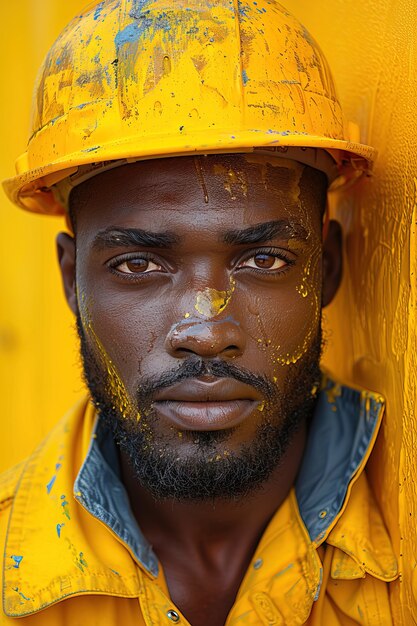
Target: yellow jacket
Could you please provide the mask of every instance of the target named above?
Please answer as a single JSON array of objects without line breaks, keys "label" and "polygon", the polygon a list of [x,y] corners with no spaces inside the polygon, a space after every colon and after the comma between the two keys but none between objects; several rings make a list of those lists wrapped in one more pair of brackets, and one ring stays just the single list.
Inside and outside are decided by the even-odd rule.
[{"label": "yellow jacket", "polygon": [[[174,622],[187,626],[187,621],[170,599],[162,568],[132,519],[123,487],[99,451],[96,413],[90,402],[85,399],[71,410],[27,461],[0,476],[0,542],[5,545],[2,573],[3,607],[0,617],[0,625],[47,626],[165,626]],[[375,440],[383,412],[382,400],[374,394],[352,390],[327,380],[312,427],[317,436],[310,437],[297,484],[271,521],[258,546],[227,621],[227,626],[291,625],[328,626],[350,625],[387,626],[392,625],[388,583],[397,577],[397,565],[386,529],[363,470]]]}]

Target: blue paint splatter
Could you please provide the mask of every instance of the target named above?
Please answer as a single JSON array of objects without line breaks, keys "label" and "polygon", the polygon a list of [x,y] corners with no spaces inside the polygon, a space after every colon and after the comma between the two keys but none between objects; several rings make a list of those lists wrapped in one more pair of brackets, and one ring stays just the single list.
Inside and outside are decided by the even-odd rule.
[{"label": "blue paint splatter", "polygon": [[[55,474],[47,484],[46,487],[48,495],[50,493],[55,482],[57,477],[57,473],[60,469],[62,467],[62,463],[58,462],[55,466]],[[62,459],[62,457],[59,458]]]},{"label": "blue paint splatter", "polygon": [[127,43],[131,43],[136,41],[140,36],[141,32],[137,23],[133,23],[126,26],[123,30],[118,32],[115,38],[115,43],[117,47],[121,46]]},{"label": "blue paint splatter", "polygon": [[46,486],[47,492],[49,495],[55,482],[57,477],[55,474],[51,479]]},{"label": "blue paint splatter", "polygon": [[78,557],[75,563],[79,569],[83,572],[84,572],[84,567],[88,567],[88,564],[85,559],[84,556],[83,552],[80,552]]},{"label": "blue paint splatter", "polygon": [[18,587],[14,587],[16,588],[12,588],[12,590],[19,594],[25,601],[29,601],[32,600],[31,598],[27,597],[20,591]]},{"label": "blue paint splatter", "polygon": [[13,555],[12,554],[11,559],[15,561],[15,563],[13,566],[13,568],[19,569],[20,564],[23,559],[23,556],[17,556]]},{"label": "blue paint splatter", "polygon": [[[117,47],[119,47],[129,43],[134,43],[140,38],[145,31],[150,29],[154,24],[154,20],[141,14],[140,22],[128,24],[123,30],[118,32],[115,37],[115,43]],[[158,20],[158,26],[165,30],[170,30],[170,25],[167,20]]]},{"label": "blue paint splatter", "polygon": [[70,518],[69,507],[68,509],[69,504],[67,500],[66,499],[65,495],[61,495],[61,501],[62,499],[61,505],[64,514],[67,518],[68,520],[72,519]]},{"label": "blue paint splatter", "polygon": [[159,14],[157,18],[157,23],[156,27],[163,30],[167,32],[171,30],[171,24],[169,20],[168,16],[166,12],[162,12],[164,13]]},{"label": "blue paint splatter", "polygon": [[104,2],[100,2],[97,6],[94,15],[94,20],[98,20],[99,19],[103,8]]},{"label": "blue paint splatter", "polygon": [[244,5],[242,2],[238,1],[238,7],[239,15],[243,18],[247,18],[250,10],[250,8],[248,5]]},{"label": "blue paint splatter", "polygon": [[56,529],[58,537],[59,539],[61,536],[61,530],[65,525],[65,523],[61,523],[63,524],[58,524],[56,525]]},{"label": "blue paint splatter", "polygon": [[242,77],[243,83],[246,87],[247,82],[250,80],[245,69],[243,69],[242,72]]},{"label": "blue paint splatter", "polygon": [[129,14],[129,16],[135,19],[139,19],[143,14],[145,12],[147,6],[150,2],[150,0],[132,0],[132,8]]}]

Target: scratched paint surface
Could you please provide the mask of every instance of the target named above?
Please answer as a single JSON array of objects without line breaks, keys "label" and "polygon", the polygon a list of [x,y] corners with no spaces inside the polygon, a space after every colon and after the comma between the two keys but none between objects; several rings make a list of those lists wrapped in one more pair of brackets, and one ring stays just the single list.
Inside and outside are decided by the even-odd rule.
[{"label": "scratched paint surface", "polygon": [[[371,460],[373,486],[385,515],[403,571],[403,582],[397,584],[393,600],[396,626],[417,620],[416,515],[416,391],[417,359],[411,347],[416,344],[416,179],[416,155],[410,137],[417,135],[415,108],[417,89],[411,77],[416,74],[417,52],[412,48],[411,34],[417,32],[415,0],[371,0],[354,6],[342,0],[317,0],[313,4],[300,0],[286,0],[284,5],[306,23],[326,54],[337,78],[341,100],[351,118],[365,129],[363,138],[380,149],[374,182],[363,190],[361,199],[356,193],[344,199],[339,212],[346,231],[346,271],[342,291],[326,316],[329,340],[326,361],[338,375],[386,394],[388,411],[377,449]],[[2,305],[0,309],[0,362],[3,415],[8,417],[0,422],[1,466],[6,467],[26,456],[82,390],[72,320],[63,301],[51,240],[61,223],[18,212],[2,196],[0,216]],[[19,3],[2,3],[0,14],[7,27],[0,42],[2,57],[0,88],[2,92],[2,132],[1,171],[4,176],[13,174],[13,159],[25,149],[32,84],[39,64],[58,32],[86,1],[23,0]],[[154,73],[157,80],[169,80],[170,61],[162,58]],[[84,129],[89,148],[94,148],[95,121],[89,122]],[[253,78],[249,67],[243,67],[242,83],[248,90]],[[197,124],[199,111],[191,106],[186,119]],[[154,117],[160,120],[162,104],[155,98]],[[60,533],[64,534],[67,517],[62,514]],[[107,77],[105,71],[100,84],[107,88]],[[151,94],[153,74],[146,85]],[[126,46],[133,46],[126,32]],[[210,80],[215,81],[216,62]],[[216,37],[224,35],[220,26]]]},{"label": "scratched paint surface", "polygon": [[[28,149],[17,160],[17,172],[21,179],[7,182],[8,191],[14,197],[20,187],[63,168],[62,155],[67,155],[63,169],[89,162],[129,157],[142,158],[167,154],[184,154],[192,152],[229,151],[253,146],[304,143],[307,134],[311,145],[334,146],[349,135],[344,132],[340,109],[330,72],[319,48],[309,34],[278,3],[267,0],[256,2],[216,1],[207,12],[200,0],[190,0],[169,5],[163,0],[110,0],[103,5],[92,6],[70,23],[49,51],[37,79]],[[25,205],[35,211],[47,209],[53,215],[61,210],[50,194],[43,192],[35,198],[24,192]],[[370,153],[366,145],[354,149],[364,155]],[[288,55],[281,53],[289,45],[292,53]],[[347,140],[346,149],[353,149]]]}]

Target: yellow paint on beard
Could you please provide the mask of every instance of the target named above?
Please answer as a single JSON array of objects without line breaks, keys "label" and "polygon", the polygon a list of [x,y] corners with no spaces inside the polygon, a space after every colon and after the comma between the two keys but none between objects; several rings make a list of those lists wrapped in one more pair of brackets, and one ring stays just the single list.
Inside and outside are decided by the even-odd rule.
[{"label": "yellow paint on beard", "polygon": [[139,420],[140,416],[138,412],[133,409],[133,404],[130,399],[125,386],[114,364],[108,355],[103,345],[97,336],[90,322],[86,326],[89,335],[93,340],[101,359],[102,364],[106,371],[107,375],[106,383],[108,388],[108,392],[114,404],[113,408],[117,409],[122,416],[126,418],[136,414],[136,419]]},{"label": "yellow paint on beard", "polygon": [[221,291],[211,288],[206,288],[202,291],[198,292],[196,297],[195,310],[201,315],[207,318],[211,318],[215,317],[223,311],[228,305],[232,296],[235,286],[235,282],[232,277],[230,280],[230,289],[226,291]]},{"label": "yellow paint on beard", "polygon": [[[120,415],[126,418],[136,415],[136,420],[139,421],[140,417],[139,412],[135,409],[124,384],[114,364],[96,333],[89,318],[88,314],[80,311],[83,326],[87,333],[90,339],[96,347],[96,353],[98,354],[101,364],[107,375],[106,380],[107,392],[112,401],[114,409],[119,411]],[[81,302],[84,302],[84,297]]]}]

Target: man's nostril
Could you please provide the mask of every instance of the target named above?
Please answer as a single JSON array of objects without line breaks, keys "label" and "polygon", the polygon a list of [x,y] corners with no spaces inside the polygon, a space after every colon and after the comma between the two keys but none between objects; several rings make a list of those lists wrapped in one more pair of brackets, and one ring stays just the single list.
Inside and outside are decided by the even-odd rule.
[{"label": "man's nostril", "polygon": [[182,347],[183,348],[178,348],[176,349],[177,353],[182,353],[185,355],[195,354],[195,352],[194,350]]}]

